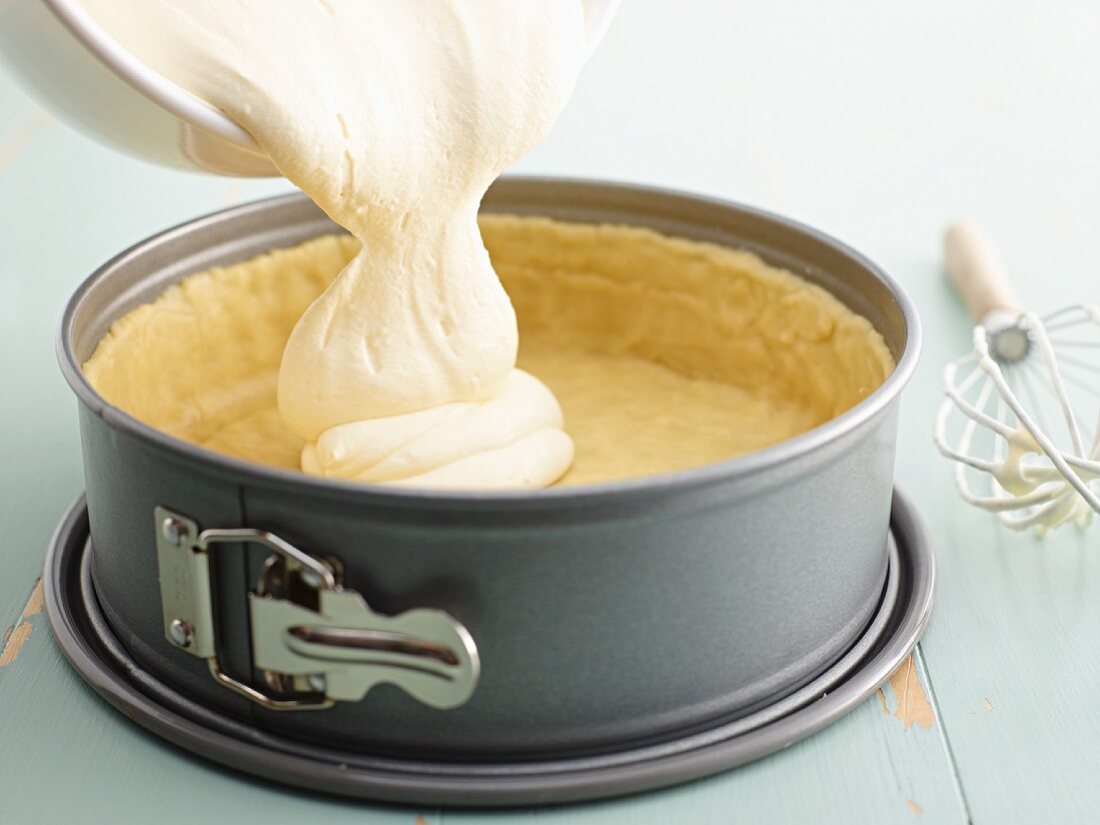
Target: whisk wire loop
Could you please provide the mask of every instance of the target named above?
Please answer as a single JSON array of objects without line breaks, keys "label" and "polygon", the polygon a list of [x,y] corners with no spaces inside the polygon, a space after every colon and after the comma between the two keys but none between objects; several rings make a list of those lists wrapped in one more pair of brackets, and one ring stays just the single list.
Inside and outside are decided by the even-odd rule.
[{"label": "whisk wire loop", "polygon": [[[956,462],[955,481],[965,501],[996,513],[1003,523],[1015,529],[1045,528],[1071,522],[1085,527],[1100,510],[1100,498],[1093,486],[1100,478],[1100,419],[1091,434],[1082,427],[1074,407],[1074,394],[1082,392],[1097,398],[1100,392],[1083,374],[1100,373],[1100,365],[1082,357],[1092,348],[1100,348],[1100,306],[1074,305],[1042,317],[1026,311],[1006,320],[998,318],[998,326],[979,325],[974,332],[972,353],[946,365],[943,376],[946,397],[936,416],[935,441],[942,454]],[[1005,331],[1005,324],[1012,324],[1014,352],[1005,356],[997,351],[997,336]],[[1019,333],[1026,334],[1026,353],[1018,353]],[[1055,439],[1050,423],[1057,423],[1061,436]],[[1063,374],[1068,365],[1078,374]],[[1060,351],[1067,345],[1073,354]],[[948,434],[957,429],[957,438]]]}]

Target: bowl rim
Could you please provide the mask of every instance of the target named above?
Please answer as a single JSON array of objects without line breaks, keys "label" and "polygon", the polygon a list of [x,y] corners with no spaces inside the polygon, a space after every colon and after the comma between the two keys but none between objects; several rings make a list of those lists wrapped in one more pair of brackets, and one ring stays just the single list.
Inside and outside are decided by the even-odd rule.
[{"label": "bowl rim", "polygon": [[824,450],[872,421],[895,401],[915,371],[922,345],[922,329],[916,307],[898,281],[878,265],[848,245],[798,221],[734,201],[661,187],[590,178],[506,175],[501,179],[518,185],[586,187],[644,198],[669,198],[736,211],[803,235],[848,257],[872,274],[888,291],[905,321],[905,344],[892,373],[865,398],[841,414],[809,430],[759,450],[736,457],[691,468],[642,477],[530,490],[459,490],[403,487],[317,477],[226,455],[176,437],[143,422],[107,401],[87,380],[74,352],[73,326],[84,297],[119,266],[156,244],[203,230],[206,226],[250,213],[267,211],[288,202],[308,200],[300,191],[256,200],[189,219],[137,242],[102,264],[75,289],[66,306],[56,332],[56,352],[62,373],[79,400],[92,411],[151,446],[157,447],[188,463],[227,472],[240,482],[295,489],[303,493],[333,495],[385,506],[464,508],[472,504],[490,508],[586,503],[595,498],[602,502],[625,501],[642,496],[683,491],[750,477]]},{"label": "bowl rim", "polygon": [[255,152],[262,151],[253,136],[230,118],[224,112],[148,66],[126,49],[76,0],[41,0],[62,25],[92,54],[106,67],[127,84],[176,118],[242,148]]}]

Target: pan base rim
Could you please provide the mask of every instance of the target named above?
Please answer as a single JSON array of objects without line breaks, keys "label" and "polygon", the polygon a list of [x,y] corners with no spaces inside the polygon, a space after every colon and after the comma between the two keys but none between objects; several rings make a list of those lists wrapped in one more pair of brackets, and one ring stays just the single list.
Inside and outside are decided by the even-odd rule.
[{"label": "pan base rim", "polygon": [[915,647],[928,620],[934,588],[934,556],[917,514],[908,500],[895,489],[891,522],[890,569],[882,603],[875,617],[851,650],[810,684],[746,717],[661,743],[594,756],[520,763],[445,763],[422,760],[365,757],[283,739],[198,705],[149,675],[128,657],[99,612],[85,561],[88,534],[86,506],[82,495],[67,511],[51,540],[43,574],[46,616],[67,660],[93,689],[132,720],[175,745],[219,763],[283,785],[382,802],[492,807],[558,803],[606,798],[672,785],[725,771],[791,745],[840,718],[878,689]]}]

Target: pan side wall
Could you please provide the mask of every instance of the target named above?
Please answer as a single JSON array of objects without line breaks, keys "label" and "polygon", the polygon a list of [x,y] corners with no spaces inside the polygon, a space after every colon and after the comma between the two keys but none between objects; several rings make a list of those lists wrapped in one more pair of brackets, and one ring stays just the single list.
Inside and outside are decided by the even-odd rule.
[{"label": "pan side wall", "polygon": [[[285,735],[366,752],[458,758],[496,758],[575,753],[652,740],[754,709],[802,685],[838,658],[861,633],[878,602],[885,573],[896,417],[892,408],[849,439],[760,475],[604,506],[598,495],[553,506],[484,513],[412,513],[348,499],[237,480],[179,460],[83,409],[82,426],[96,585],[108,619],[131,654],[152,672],[196,697]],[[427,605],[448,611],[471,630],[482,658],[482,677],[473,698],[463,707],[442,712],[417,703],[392,685],[378,686],[363,700],[322,712],[289,714],[262,711],[214,683],[202,661],[174,648],[163,638],[157,578],[153,507],[170,506],[208,527],[246,526],[272,531],[312,553],[336,555],[345,565],[345,585],[361,592],[373,609],[389,614]],[[249,677],[246,593],[256,583],[265,554],[261,547],[219,546],[215,560],[219,637],[225,667],[235,675]]]}]

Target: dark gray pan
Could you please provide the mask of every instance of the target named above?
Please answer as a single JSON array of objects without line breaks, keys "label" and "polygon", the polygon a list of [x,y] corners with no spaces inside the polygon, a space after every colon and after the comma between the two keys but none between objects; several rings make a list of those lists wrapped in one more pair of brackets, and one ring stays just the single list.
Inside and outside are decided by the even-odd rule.
[{"label": "dark gray pan", "polygon": [[[916,362],[921,337],[914,307],[892,278],[853,250],[809,228],[748,207],[661,190],[594,182],[523,178],[501,180],[489,191],[482,209],[579,221],[636,224],[675,235],[750,249],[824,287],[876,325],[899,364],[883,385],[850,411],[809,432],[748,456],[678,473],[621,482],[529,492],[487,493],[413,491],[315,479],[214,454],[153,429],[107,403],[87,382],[79,369],[113,321],[190,273],[242,260],[338,229],[303,196],[291,196],[250,204],[190,222],[139,244],[105,265],[78,289],[64,314],[58,342],[62,370],[78,398],[93,553],[91,572],[106,621],[138,668],[201,705],[265,733],[327,748],[391,758],[454,761],[541,761],[636,749],[727,724],[787,697],[825,672],[864,635],[881,600],[886,574],[898,406]],[[188,515],[204,527],[251,527],[269,530],[315,554],[335,554],[345,565],[345,582],[383,614],[427,606],[445,610],[470,629],[481,655],[481,679],[470,701],[458,709],[435,711],[387,684],[373,689],[363,701],[309,714],[263,710],[213,682],[204,662],[172,647],[163,636],[152,513],[159,504]],[[218,553],[214,572],[223,660],[233,676],[252,681],[244,593],[255,585],[265,552],[250,548]]]},{"label": "dark gray pan", "polygon": [[63,652],[85,680],[103,697],[137,723],[177,745],[222,764],[282,784],[360,798],[425,805],[504,806],[587,800],[658,788],[716,773],[780,750],[828,725],[870,696],[912,651],[930,616],[934,582],[934,559],[920,520],[906,499],[896,492],[893,505],[890,574],[874,620],[854,646],[818,678],[774,704],[732,722],[659,744],[591,757],[532,762],[461,763],[371,757],[293,741],[260,731],[241,720],[211,710],[145,672],[120,644],[100,610],[91,576],[87,512],[83,500],[78,500],[64,518],[51,543],[44,571],[46,614]]}]

